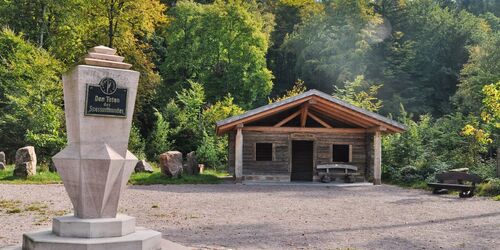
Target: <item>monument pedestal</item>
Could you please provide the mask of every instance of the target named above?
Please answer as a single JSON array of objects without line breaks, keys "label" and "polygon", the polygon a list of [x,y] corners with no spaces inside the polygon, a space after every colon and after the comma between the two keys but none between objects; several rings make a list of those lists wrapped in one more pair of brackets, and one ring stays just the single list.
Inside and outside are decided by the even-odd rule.
[{"label": "monument pedestal", "polygon": [[53,219],[53,225],[52,230],[46,230],[35,232],[27,233],[23,235],[23,249],[45,250],[68,249],[76,250],[83,249],[102,250],[127,249],[134,250],[138,249],[145,250],[153,250],[162,249],[162,240],[160,232],[155,231],[139,227],[135,227],[135,218],[128,216],[119,214],[114,218],[82,219],[72,216],[57,217]]},{"label": "monument pedestal", "polygon": [[114,54],[117,50],[102,46],[98,46],[91,49],[84,61],[86,65],[78,65],[63,75],[63,82],[65,113],[68,142],[67,146],[52,158],[74,208],[74,216],[54,217],[52,230],[48,230],[23,234],[23,249],[50,250],[68,249],[72,250],[89,249],[95,250],[132,249],[156,250],[166,246],[170,249],[180,249],[184,247],[161,239],[161,232],[135,227],[135,218],[117,213],[120,194],[124,189],[138,159],[127,149],[140,73],[129,69],[132,65],[123,62],[123,57]]}]

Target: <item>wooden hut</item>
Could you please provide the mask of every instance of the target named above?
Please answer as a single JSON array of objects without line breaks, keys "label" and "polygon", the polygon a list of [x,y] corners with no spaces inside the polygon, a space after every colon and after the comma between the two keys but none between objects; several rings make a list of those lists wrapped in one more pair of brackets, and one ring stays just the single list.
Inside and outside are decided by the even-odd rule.
[{"label": "wooden hut", "polygon": [[375,184],[381,184],[381,134],[402,132],[406,129],[404,125],[377,114],[352,105],[332,96],[316,90],[311,90],[302,94],[251,110],[241,115],[228,118],[216,123],[216,131],[218,135],[228,134],[229,171],[233,173],[236,180],[279,181],[316,181],[325,175],[324,171],[328,169],[333,173],[340,168],[347,173],[356,177],[360,181],[371,181]]}]

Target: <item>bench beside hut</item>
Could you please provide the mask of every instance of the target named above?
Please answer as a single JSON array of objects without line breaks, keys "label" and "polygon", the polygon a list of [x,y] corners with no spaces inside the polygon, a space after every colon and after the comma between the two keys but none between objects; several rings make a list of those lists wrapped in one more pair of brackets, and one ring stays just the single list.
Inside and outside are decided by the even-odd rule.
[{"label": "bench beside hut", "polygon": [[381,134],[386,133],[396,133],[405,131],[406,127],[400,123],[377,114],[355,106],[325,93],[315,90],[310,90],[302,94],[251,110],[243,114],[225,119],[216,123],[216,131],[218,135],[228,134],[228,148],[229,172],[233,174],[237,181],[319,181],[321,174],[321,168],[326,165],[348,165],[357,167],[357,174],[365,181],[371,181],[376,185],[381,183]]}]

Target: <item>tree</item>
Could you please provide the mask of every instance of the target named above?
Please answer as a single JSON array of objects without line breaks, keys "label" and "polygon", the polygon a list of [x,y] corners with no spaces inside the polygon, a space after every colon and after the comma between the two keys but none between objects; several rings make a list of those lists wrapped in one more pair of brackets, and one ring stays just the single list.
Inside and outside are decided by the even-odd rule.
[{"label": "tree", "polygon": [[285,94],[279,97],[273,98],[274,99],[269,99],[269,103],[273,103],[279,101],[304,93],[307,89],[304,82],[300,79],[298,79],[295,83],[293,87],[289,90],[287,90]]},{"label": "tree", "polygon": [[382,101],[376,97],[378,91],[383,85],[374,85],[369,83],[365,80],[363,75],[361,75],[356,77],[354,81],[350,82],[346,82],[344,88],[339,88],[335,86],[335,91],[333,95],[356,106],[363,108],[367,110],[375,112],[379,110],[382,106]]},{"label": "tree", "polygon": [[406,106],[409,112],[420,114],[429,112],[438,117],[451,112],[453,108],[450,98],[456,91],[460,73],[469,56],[468,47],[478,43],[488,31],[488,25],[482,20],[465,11],[441,7],[435,0],[419,0],[417,1],[407,1],[401,5],[394,7],[398,10],[397,14],[387,11],[385,16],[393,26],[392,35],[377,48],[377,54],[384,58],[382,63],[372,63],[366,77],[385,84],[380,91],[380,97],[385,100],[386,108],[383,112],[395,112],[400,102]]},{"label": "tree", "polygon": [[284,45],[287,51],[294,54],[296,58],[295,69],[298,77],[304,80],[310,88],[316,88],[323,91],[332,92],[335,86],[342,86],[345,81],[353,80],[355,76],[364,74],[367,67],[367,56],[372,44],[378,39],[376,33],[372,32],[372,27],[382,24],[382,20],[373,10],[369,1],[359,1],[337,0],[326,2],[324,12],[313,16],[300,25],[293,34],[288,37]]},{"label": "tree", "polygon": [[26,41],[8,29],[2,29],[0,33],[0,51],[2,51],[2,60],[0,60],[0,141],[10,155],[19,148],[29,144],[35,146],[41,162],[47,163],[51,156],[58,152],[65,145],[64,115],[62,108],[62,85],[60,79],[60,75],[63,68],[61,63],[44,50]]},{"label": "tree", "polygon": [[154,115],[155,113],[156,120],[154,128],[150,135],[148,139],[148,144],[146,150],[147,156],[149,160],[154,161],[159,159],[159,155],[169,150],[172,150],[173,143],[176,141],[171,140],[170,136],[171,134],[171,130],[168,122],[164,119],[162,114],[156,109]]},{"label": "tree", "polygon": [[461,112],[468,113],[480,114],[483,100],[485,96],[482,90],[485,85],[500,81],[500,55],[498,48],[500,47],[500,32],[496,32],[495,34],[487,38],[484,42],[479,45],[473,46],[469,49],[470,53],[470,58],[461,71],[461,81],[458,87],[458,89],[453,99],[457,107]]},{"label": "tree", "polygon": [[274,76],[275,76],[273,90],[273,95],[282,94],[288,89],[292,87],[297,78],[294,68],[295,66],[295,59],[294,55],[283,48],[284,42],[289,35],[292,34],[296,26],[304,22],[313,15],[322,13],[324,5],[315,0],[281,0],[277,1],[269,1],[265,2],[266,10],[275,16],[275,26],[270,38],[271,44],[267,53],[267,60],[268,68],[272,71]]},{"label": "tree", "polygon": [[272,90],[272,74],[266,67],[265,55],[269,44],[269,27],[265,26],[265,16],[261,14],[255,3],[237,0],[229,1],[216,1],[212,4],[203,5],[187,1],[181,1],[168,12],[171,22],[164,32],[166,44],[166,56],[160,70],[165,80],[162,86],[165,94],[171,89],[179,89],[187,85],[187,80],[192,80],[200,83],[204,86],[209,102],[221,99],[226,93],[231,93],[237,103],[247,107],[262,99]]},{"label": "tree", "polygon": [[227,166],[228,158],[227,152],[228,144],[227,135],[223,136],[217,136],[215,133],[215,123],[229,117],[241,114],[244,112],[240,107],[234,104],[233,99],[229,94],[221,100],[203,110],[202,118],[204,125],[204,129],[202,142],[197,149],[197,155],[200,161],[215,168],[218,168]]}]

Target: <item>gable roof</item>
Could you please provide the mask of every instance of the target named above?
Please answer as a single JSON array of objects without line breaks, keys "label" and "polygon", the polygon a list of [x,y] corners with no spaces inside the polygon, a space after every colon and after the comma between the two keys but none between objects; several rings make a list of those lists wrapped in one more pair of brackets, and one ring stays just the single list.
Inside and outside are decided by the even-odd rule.
[{"label": "gable roof", "polygon": [[370,111],[358,107],[320,91],[313,89],[298,95],[273,103],[249,111],[240,115],[227,118],[216,123],[216,130],[219,135],[234,129],[239,124],[243,124],[251,122],[271,116],[280,112],[300,105],[311,100],[318,101],[322,110],[325,114],[351,121],[365,128],[380,126],[386,128],[389,133],[401,132],[406,130],[406,126],[393,120]]}]

